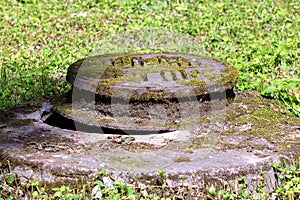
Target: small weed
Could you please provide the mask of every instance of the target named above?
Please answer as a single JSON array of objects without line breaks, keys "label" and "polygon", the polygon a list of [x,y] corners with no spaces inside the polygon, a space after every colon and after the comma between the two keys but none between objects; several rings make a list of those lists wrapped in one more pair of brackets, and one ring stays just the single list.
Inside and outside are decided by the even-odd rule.
[{"label": "small weed", "polygon": [[157,173],[161,176],[159,177],[164,177],[166,174],[166,172],[161,170],[157,170]]},{"label": "small weed", "polygon": [[52,199],[64,199],[68,200],[75,199],[80,199],[80,196],[76,194],[71,193],[73,192],[68,186],[64,186],[64,185],[62,186],[57,188],[53,188],[52,191],[56,192],[49,198]]},{"label": "small weed", "polygon": [[213,199],[216,195],[216,190],[214,186],[210,186],[212,187],[209,187],[208,192],[208,196],[212,197]]},{"label": "small weed", "polygon": [[296,195],[299,199],[300,195],[300,174],[299,165],[298,167],[295,165],[284,165],[276,163],[277,164],[273,164],[274,169],[278,172],[279,172],[279,179],[281,183],[281,186],[277,187],[277,189],[275,191],[278,197],[286,197],[289,199],[295,199]]}]

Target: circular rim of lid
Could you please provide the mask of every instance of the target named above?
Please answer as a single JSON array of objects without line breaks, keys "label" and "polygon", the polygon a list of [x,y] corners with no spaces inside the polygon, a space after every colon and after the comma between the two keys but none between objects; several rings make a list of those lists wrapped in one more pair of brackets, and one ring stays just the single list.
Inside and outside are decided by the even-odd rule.
[{"label": "circular rim of lid", "polygon": [[[213,58],[191,54],[177,53],[168,53],[124,53],[97,55],[82,59],[70,65],[67,72],[67,81],[77,88],[86,90],[96,94],[110,97],[116,95],[121,98],[141,99],[158,99],[162,98],[179,97],[197,96],[218,91],[222,91],[233,88],[237,83],[239,73],[237,69],[228,63]],[[172,73],[173,80],[162,80],[161,76],[165,73]],[[111,75],[110,71],[119,70],[121,75],[115,74],[111,77],[104,78],[96,76],[103,76]],[[179,71],[184,78],[181,80],[174,80],[174,75]],[[140,80],[131,74],[138,76],[143,73],[144,77]],[[173,67],[172,59],[180,60]],[[170,59],[162,64],[162,59]],[[139,70],[138,73],[132,72],[132,69]],[[160,68],[153,68],[153,65],[158,65]],[[190,74],[196,71],[196,78],[194,74]],[[116,61],[120,61],[117,66]],[[97,74],[97,70],[102,72]],[[202,72],[207,73],[203,76]],[[204,77],[209,75],[209,78]]]}]

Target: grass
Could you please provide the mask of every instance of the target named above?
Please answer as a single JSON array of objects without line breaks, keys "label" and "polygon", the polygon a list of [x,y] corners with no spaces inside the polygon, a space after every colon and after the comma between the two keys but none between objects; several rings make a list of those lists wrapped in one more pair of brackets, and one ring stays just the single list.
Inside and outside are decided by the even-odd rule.
[{"label": "grass", "polygon": [[[199,47],[212,57],[228,61],[238,68],[240,72],[240,80],[238,86],[241,89],[255,88],[265,96],[279,99],[286,107],[290,111],[299,116],[300,111],[300,83],[299,79],[300,51],[300,26],[299,5],[297,0],[289,1],[246,1],[240,0],[233,3],[228,1],[208,1],[204,2],[192,1],[163,1],[153,2],[144,0],[140,1],[104,1],[90,0],[86,1],[28,0],[0,1],[0,16],[1,20],[0,45],[0,92],[1,96],[0,109],[3,110],[11,108],[20,102],[29,101],[40,96],[59,93],[67,89],[64,77],[68,66],[73,62],[88,55],[104,41],[108,41],[117,33],[134,28],[140,28],[144,27],[160,29],[170,29],[190,36],[201,43]],[[108,47],[97,52],[108,52],[112,49]],[[118,42],[126,46],[130,41]]]},{"label": "grass", "polygon": [[23,198],[28,199],[64,199],[68,200],[73,199],[105,199],[109,200],[116,199],[150,199],[154,200],[159,199],[171,199],[176,197],[176,199],[190,199],[194,198],[209,199],[286,199],[291,200],[300,198],[300,166],[298,162],[293,164],[279,163],[274,164],[273,168],[277,177],[277,187],[270,190],[267,186],[266,178],[266,174],[262,173],[257,177],[256,184],[256,188],[251,192],[247,186],[247,181],[245,177],[240,177],[235,184],[225,181],[222,186],[208,185],[204,183],[200,183],[196,185],[189,185],[183,184],[184,179],[183,175],[174,185],[165,172],[158,170],[158,177],[156,181],[156,185],[147,186],[141,183],[136,182],[131,184],[127,184],[121,179],[113,181],[110,177],[108,171],[102,170],[95,174],[94,178],[91,182],[72,185],[64,185],[50,186],[42,183],[36,180],[30,180],[26,182],[22,182],[13,174],[8,172],[4,173],[0,173],[0,200],[5,199],[19,199]]},{"label": "grass", "polygon": [[[19,103],[32,100],[42,96],[62,93],[70,87],[65,82],[66,68],[75,61],[97,52],[107,52],[120,50],[119,43],[125,46],[123,50],[130,49],[131,40],[124,41],[120,40],[116,42],[112,35],[135,28],[157,29],[155,30],[167,29],[187,35],[195,41],[199,41],[200,45],[192,52],[208,54],[212,57],[226,61],[237,67],[240,72],[240,80],[237,87],[243,90],[254,88],[266,97],[279,99],[289,111],[300,117],[300,82],[299,78],[300,54],[300,6],[297,0],[285,1],[281,0],[251,1],[238,0],[234,2],[224,1],[169,1],[125,0],[107,1],[88,0],[84,1],[32,0],[12,0],[8,1],[0,1],[0,93],[1,97],[0,106],[1,113],[10,109]],[[52,196],[44,190],[38,181],[33,181],[24,185],[19,185],[14,175],[1,173],[0,198],[8,199],[24,195],[34,198],[56,198],[54,194],[59,195],[66,199],[72,199],[73,195],[85,195],[92,192],[92,188],[71,188],[67,186],[53,188]],[[293,186],[299,183],[299,167],[283,168],[283,184],[274,193],[283,198],[293,198],[299,194],[299,188]],[[213,186],[206,189],[206,194],[212,198],[242,198],[241,195],[249,195],[229,189],[217,191]],[[97,186],[108,199],[109,195],[121,195],[126,196],[131,190],[122,183],[117,183],[112,190],[106,190],[96,179],[93,187]],[[172,42],[162,40],[164,48],[186,51],[178,47],[168,46]],[[113,46],[103,45],[103,41],[113,42]],[[266,194],[262,183],[260,194],[271,195]],[[162,183],[158,188],[166,190],[166,185]],[[145,49],[139,47],[141,51],[158,50],[149,48]],[[189,45],[196,45],[192,41]],[[129,186],[137,192],[136,188]]]}]

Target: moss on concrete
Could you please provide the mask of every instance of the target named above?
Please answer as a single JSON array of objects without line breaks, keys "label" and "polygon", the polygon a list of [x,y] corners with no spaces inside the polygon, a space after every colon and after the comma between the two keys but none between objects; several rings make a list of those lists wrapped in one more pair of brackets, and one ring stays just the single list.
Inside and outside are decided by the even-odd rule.
[{"label": "moss on concrete", "polygon": [[172,161],[177,162],[189,162],[192,160],[188,157],[182,156],[177,158],[176,158]]},{"label": "moss on concrete", "polygon": [[[228,129],[220,134],[224,137],[222,138],[231,137],[241,137],[243,138],[242,142],[238,142],[231,144],[221,143],[218,148],[225,149],[233,149],[237,148],[242,149],[249,149],[253,148],[258,150],[273,149],[267,145],[274,145],[277,149],[274,148],[273,150],[283,154],[290,153],[287,150],[290,142],[277,142],[291,140],[290,135],[294,130],[290,128],[300,124],[300,118],[289,114],[281,113],[284,109],[278,101],[263,98],[256,92],[250,91],[245,93],[241,93],[232,103],[227,106],[227,111]],[[255,139],[266,139],[266,144],[258,144],[252,141]],[[292,152],[297,152],[297,150],[293,148]],[[296,138],[298,143],[300,138]]]},{"label": "moss on concrete", "polygon": [[[83,66],[77,78],[82,78],[86,84],[95,85],[97,91],[90,91],[100,95],[111,96],[112,94],[112,88],[116,85],[126,82],[144,82],[148,73],[163,72],[170,72],[171,74],[175,72],[180,72],[184,78],[184,80],[178,80],[174,75],[173,77],[174,81],[178,84],[195,88],[196,95],[200,95],[207,91],[208,84],[224,85],[228,89],[233,88],[237,82],[239,73],[237,69],[230,64],[210,58],[185,54],[160,53],[144,54],[130,54],[130,53],[117,56],[106,55],[91,57],[88,58],[84,61],[82,60],[75,63],[69,67],[68,72],[67,79],[72,85],[81,65]],[[159,99],[161,95],[156,93],[168,93],[163,87],[161,91],[151,90],[147,90],[143,96],[137,96],[131,97],[143,100],[146,99],[156,99],[158,95]],[[215,70],[217,64],[224,67],[224,68],[219,75]],[[208,82],[202,80],[198,77],[198,73],[210,81]],[[198,67],[202,67],[201,70],[197,70]],[[195,70],[184,70],[190,68]],[[203,64],[207,62],[211,64]],[[192,76],[192,79],[187,78]],[[124,97],[126,98],[126,93]]]},{"label": "moss on concrete", "polygon": [[33,119],[19,119],[15,116],[12,114],[8,112],[9,113],[6,113],[0,114],[0,130],[1,128],[10,127],[18,127],[26,125],[28,125],[34,121]]}]

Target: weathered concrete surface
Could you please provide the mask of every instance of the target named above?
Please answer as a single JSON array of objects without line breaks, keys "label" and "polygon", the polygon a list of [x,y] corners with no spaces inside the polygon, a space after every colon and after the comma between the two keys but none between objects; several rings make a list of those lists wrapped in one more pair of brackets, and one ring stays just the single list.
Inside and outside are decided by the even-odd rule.
[{"label": "weathered concrete surface", "polygon": [[239,73],[237,69],[228,63],[211,58],[197,55],[176,53],[147,53],[143,54],[129,53],[121,53],[119,54],[111,54],[99,55],[85,58],[74,63],[68,68],[66,79],[72,86],[72,95],[67,95],[61,98],[57,98],[54,110],[65,117],[79,122],[85,124],[113,129],[119,129],[132,131],[173,131],[186,126],[196,126],[202,122],[201,118],[208,115],[211,108],[204,102],[213,99],[226,99],[225,95],[231,93],[238,80]]},{"label": "weathered concrete surface", "polygon": [[[189,54],[173,53],[148,53],[144,54],[126,53],[112,54],[99,55],[85,58],[74,63],[68,68],[67,77],[67,81],[75,87],[98,94],[111,97],[115,95],[123,99],[131,98],[140,101],[148,98],[152,99],[156,96],[160,99],[176,94],[176,97],[188,97],[192,94],[202,95],[208,92],[211,93],[219,90],[220,86],[216,85],[221,85],[229,89],[233,88],[236,84],[238,80],[238,70],[228,63],[211,58]],[[189,92],[192,88],[192,93]]]},{"label": "weathered concrete surface", "polygon": [[172,180],[179,180],[181,175],[185,175],[185,181],[189,183],[198,183],[202,181],[216,182],[224,180],[232,180],[243,175],[250,179],[263,170],[269,171],[269,182],[270,188],[274,187],[274,175],[272,175],[272,163],[284,158],[289,159],[300,155],[299,130],[300,119],[294,116],[280,113],[280,107],[277,102],[259,97],[257,93],[251,92],[244,93],[238,92],[236,98],[227,105],[226,121],[218,124],[208,122],[194,130],[183,130],[158,134],[124,136],[108,134],[87,133],[63,129],[45,124],[42,120],[47,118],[49,107],[47,103],[40,109],[29,106],[19,107],[14,114],[1,114],[0,133],[0,161],[3,166],[9,162],[11,170],[16,173],[24,180],[34,178],[50,182],[71,180],[91,177],[97,170],[108,169],[114,176],[118,176],[129,182],[136,180],[143,182],[150,183],[158,177],[157,170],[165,171]]}]

